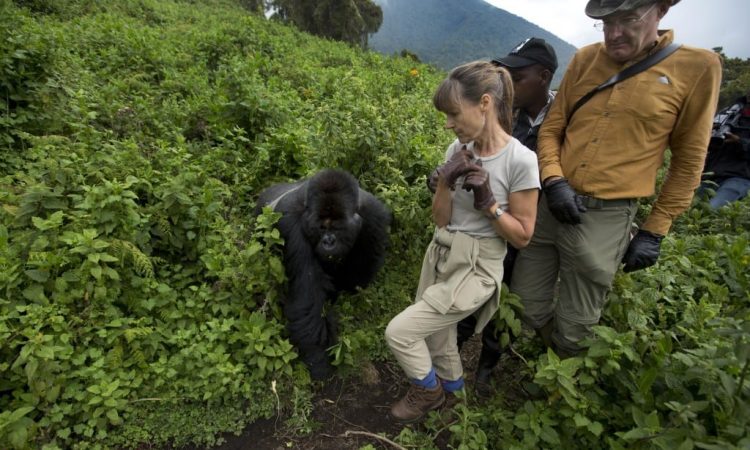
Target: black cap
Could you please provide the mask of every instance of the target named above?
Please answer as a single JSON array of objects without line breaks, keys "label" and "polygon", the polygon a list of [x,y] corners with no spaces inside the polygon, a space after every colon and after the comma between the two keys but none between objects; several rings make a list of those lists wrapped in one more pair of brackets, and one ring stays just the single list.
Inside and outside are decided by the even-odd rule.
[{"label": "black cap", "polygon": [[492,62],[511,69],[521,68],[535,64],[540,64],[554,73],[558,66],[556,54],[552,46],[547,43],[544,39],[531,37],[527,39],[519,44],[505,57],[493,59]]}]

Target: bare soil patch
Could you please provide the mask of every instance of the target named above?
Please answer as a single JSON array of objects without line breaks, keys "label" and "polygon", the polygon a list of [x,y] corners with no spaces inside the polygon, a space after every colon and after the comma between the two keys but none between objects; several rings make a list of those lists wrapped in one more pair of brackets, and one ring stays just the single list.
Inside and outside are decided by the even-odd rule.
[{"label": "bare soil patch", "polygon": [[[302,435],[286,426],[284,417],[257,421],[247,426],[240,436],[224,435],[226,442],[216,449],[224,450],[355,450],[369,444],[378,449],[395,449],[400,448],[392,442],[405,426],[419,427],[419,424],[403,425],[390,418],[389,413],[391,404],[399,399],[408,389],[407,380],[395,362],[379,362],[363,370],[363,375],[344,378],[335,376],[313,393],[311,420],[318,425],[312,432]],[[521,386],[520,366],[524,364],[513,353],[505,353],[493,374],[493,382],[497,390],[496,395],[503,395],[506,402],[513,403],[524,400],[526,395]],[[473,388],[473,377],[481,344],[479,337],[475,336],[465,344],[462,353],[468,390]],[[449,436],[446,432],[438,435],[435,444],[439,449],[447,449]],[[444,408],[441,413],[447,425],[454,419],[449,410]],[[469,401],[483,401],[476,398]]]}]

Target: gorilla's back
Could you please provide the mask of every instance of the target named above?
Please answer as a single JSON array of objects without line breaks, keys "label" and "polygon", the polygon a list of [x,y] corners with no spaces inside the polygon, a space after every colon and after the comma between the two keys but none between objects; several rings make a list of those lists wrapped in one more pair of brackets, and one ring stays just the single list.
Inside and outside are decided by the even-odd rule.
[{"label": "gorilla's back", "polygon": [[275,211],[284,212],[288,211],[293,208],[297,202],[301,208],[303,202],[304,196],[291,194],[302,188],[307,180],[301,180],[293,183],[281,183],[272,185],[261,192],[256,203],[255,211],[255,215],[261,214],[263,206],[272,206]]}]

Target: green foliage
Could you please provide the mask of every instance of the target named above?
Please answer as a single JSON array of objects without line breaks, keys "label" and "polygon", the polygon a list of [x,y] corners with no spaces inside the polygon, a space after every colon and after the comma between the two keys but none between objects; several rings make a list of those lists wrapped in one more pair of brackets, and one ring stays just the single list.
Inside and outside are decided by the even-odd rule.
[{"label": "green foliage", "polygon": [[410,427],[403,427],[396,439],[397,442],[406,448],[417,448],[421,450],[433,450],[437,449],[434,442],[433,436],[418,432]]},{"label": "green foliage", "polygon": [[[54,36],[43,32],[43,26],[33,21],[21,11],[14,8],[6,1],[0,4],[0,148],[6,148],[19,140],[19,129],[41,130],[45,124],[52,120],[52,116],[47,108],[54,102],[55,93],[51,70],[56,57],[56,50],[53,42]],[[0,168],[6,163],[0,162]]]},{"label": "green foliage", "polygon": [[730,106],[737,98],[745,96],[750,90],[750,58],[743,59],[739,58],[730,58],[723,54],[722,47],[712,49],[721,56],[723,65],[722,82],[722,86],[719,99],[719,108]]},{"label": "green foliage", "polygon": [[459,418],[448,428],[451,433],[451,444],[450,448],[458,450],[479,450],[486,449],[489,443],[486,435],[481,426],[482,412],[468,408],[465,403],[459,402],[455,407],[453,413]]},{"label": "green foliage", "polygon": [[[244,413],[241,409],[201,402],[170,401],[162,399],[144,399],[134,405],[134,411],[118,430],[116,434],[112,433],[103,441],[105,446],[117,448],[134,448],[134,443],[147,442],[154,448],[162,448],[179,447],[188,445],[210,447],[221,443],[223,439],[216,435],[216,429],[234,433],[240,433],[244,425],[258,417]],[[257,409],[270,410],[272,399],[259,388],[258,397],[252,400],[259,403]],[[175,436],[174,430],[184,430],[179,435]]]},{"label": "green foliage", "polygon": [[750,289],[748,233],[750,202],[736,202],[716,212],[699,202],[675,224],[675,230],[664,242],[662,256],[656,266],[641,272],[618,275],[602,322],[580,356],[561,360],[551,351],[531,363],[534,373],[534,383],[546,392],[547,400],[528,400],[514,416],[512,428],[508,429],[508,417],[500,416],[491,422],[496,428],[507,427],[498,437],[515,448],[627,448],[658,449],[687,448],[743,448],[750,443],[749,427],[750,389],[747,384],[750,318],[747,300]]},{"label": "green foliage", "polygon": [[300,389],[295,386],[293,390],[290,408],[290,412],[285,422],[285,426],[291,435],[307,435],[319,428],[320,424],[315,421],[312,417],[313,406],[311,393],[309,391]]},{"label": "green foliage", "polygon": [[[34,1],[2,2],[0,56],[0,206],[0,430],[0,448],[72,447],[213,444],[219,431],[236,431],[249,421],[289,411],[288,427],[299,432],[311,431],[309,380],[286,336],[280,306],[285,281],[275,214],[269,210],[252,220],[253,196],[271,182],[304,176],[323,167],[341,167],[356,174],[364,187],[382,196],[395,212],[392,271],[382,273],[384,282],[340,301],[345,316],[337,361],[344,371],[375,356],[386,357],[381,333],[387,317],[409,300],[415,265],[429,236],[425,173],[434,165],[449,141],[429,103],[429,93],[441,75],[432,69],[315,39],[251,14],[232,1],[189,2],[138,0],[120,2]],[[365,328],[350,318],[372,317]],[[380,312],[376,318],[365,311],[374,305]]]},{"label": "green foliage", "polygon": [[323,37],[358,45],[363,48],[367,47],[368,35],[377,31],[382,23],[383,15],[381,8],[371,0],[269,0],[269,4],[274,10],[274,18],[293,24],[302,30],[317,36]]}]

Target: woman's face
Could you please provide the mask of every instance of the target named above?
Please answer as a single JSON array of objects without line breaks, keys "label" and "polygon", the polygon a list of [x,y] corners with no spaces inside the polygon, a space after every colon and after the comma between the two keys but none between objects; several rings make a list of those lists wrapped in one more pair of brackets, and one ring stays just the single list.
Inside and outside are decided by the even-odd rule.
[{"label": "woman's face", "polygon": [[446,119],[445,128],[453,131],[461,143],[465,144],[475,140],[480,136],[486,124],[485,109],[482,105],[481,100],[479,104],[473,104],[464,98],[456,113],[446,113]]}]

